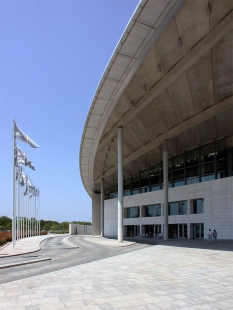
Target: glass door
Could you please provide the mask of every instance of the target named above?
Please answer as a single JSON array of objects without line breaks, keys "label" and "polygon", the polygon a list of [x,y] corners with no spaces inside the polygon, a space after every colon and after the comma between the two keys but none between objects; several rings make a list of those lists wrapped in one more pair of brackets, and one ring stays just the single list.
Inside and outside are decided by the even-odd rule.
[{"label": "glass door", "polygon": [[199,224],[194,224],[194,239],[203,239],[204,237],[204,224],[202,223],[197,223]]},{"label": "glass door", "polygon": [[183,239],[187,239],[187,224],[179,224],[178,227],[178,235],[179,237],[177,238]]}]

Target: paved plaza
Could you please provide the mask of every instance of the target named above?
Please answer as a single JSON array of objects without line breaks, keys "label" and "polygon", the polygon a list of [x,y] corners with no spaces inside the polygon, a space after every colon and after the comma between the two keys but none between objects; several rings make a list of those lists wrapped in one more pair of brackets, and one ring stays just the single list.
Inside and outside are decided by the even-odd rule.
[{"label": "paved plaza", "polygon": [[[233,301],[233,252],[214,249],[215,244],[211,244],[209,249],[173,246],[170,242],[170,246],[159,244],[139,250],[66,269],[18,281],[11,282],[0,285],[0,309],[23,309],[27,310],[48,309],[176,309],[232,309]],[[104,238],[108,247],[111,242],[117,244],[116,240],[110,241]],[[90,242],[95,242],[94,237]]]}]

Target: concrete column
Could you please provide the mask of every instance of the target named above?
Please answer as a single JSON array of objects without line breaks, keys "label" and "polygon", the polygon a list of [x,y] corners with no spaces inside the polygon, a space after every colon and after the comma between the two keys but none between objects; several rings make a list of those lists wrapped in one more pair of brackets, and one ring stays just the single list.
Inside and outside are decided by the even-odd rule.
[{"label": "concrete column", "polygon": [[187,201],[187,214],[190,215],[191,213],[191,201],[189,198]]},{"label": "concrete column", "polygon": [[164,240],[168,240],[168,143],[166,139],[163,143],[163,174],[164,192]]},{"label": "concrete column", "polygon": [[122,127],[119,127],[118,130],[118,240],[119,242],[123,242],[123,131]]},{"label": "concrete column", "polygon": [[96,235],[100,236],[101,234],[101,199],[100,194],[92,193],[92,235]]},{"label": "concrete column", "polygon": [[104,237],[104,178],[101,178],[101,237]]},{"label": "concrete column", "polygon": [[190,239],[190,223],[187,223],[187,239]]}]

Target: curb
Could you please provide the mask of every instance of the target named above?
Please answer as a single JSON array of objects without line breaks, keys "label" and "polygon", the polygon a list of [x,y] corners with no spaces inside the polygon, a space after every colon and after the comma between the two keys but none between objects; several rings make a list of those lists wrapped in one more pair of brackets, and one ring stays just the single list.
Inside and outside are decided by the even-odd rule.
[{"label": "curb", "polygon": [[40,241],[38,245],[37,244],[37,248],[35,248],[32,250],[27,251],[22,253],[10,254],[1,254],[1,250],[0,253],[0,259],[3,258],[17,256],[28,254],[29,254],[40,251],[41,249],[40,244],[44,241],[48,239],[50,239],[56,237],[56,234],[55,236],[51,236]]},{"label": "curb", "polygon": [[122,246],[116,245],[101,244],[90,240],[87,240],[87,238],[84,238],[85,241],[90,243],[93,244],[100,246],[107,247],[116,248],[120,248],[120,247],[122,248],[135,245],[136,244],[138,243],[133,241],[132,242],[130,241],[126,241],[131,244],[120,245]]},{"label": "curb", "polygon": [[64,244],[72,248],[79,248],[79,246],[76,246],[71,243],[68,239],[72,238],[72,236],[71,236],[64,238],[63,241]]},{"label": "curb", "polygon": [[0,269],[8,268],[13,267],[20,266],[24,265],[31,264],[35,263],[40,262],[51,260],[53,259],[51,258],[45,258],[43,259],[33,260],[25,262],[16,263],[12,263],[3,265],[0,265]]}]

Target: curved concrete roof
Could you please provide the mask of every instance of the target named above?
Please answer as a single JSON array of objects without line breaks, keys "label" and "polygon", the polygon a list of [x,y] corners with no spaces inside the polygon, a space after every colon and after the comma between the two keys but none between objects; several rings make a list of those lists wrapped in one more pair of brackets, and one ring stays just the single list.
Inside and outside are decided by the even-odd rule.
[{"label": "curved concrete roof", "polygon": [[207,17],[206,12],[208,1],[180,0],[149,0],[140,2],[120,40],[104,72],[96,92],[88,114],[82,138],[80,153],[80,170],[83,183],[90,196],[92,192],[99,190],[100,179],[104,175],[106,186],[111,186],[117,179],[117,128],[122,125],[124,129],[123,160],[125,178],[161,160],[160,147],[164,139],[169,139],[169,154],[173,155],[208,142],[216,138],[233,135],[233,102],[232,97],[233,93],[232,78],[233,71],[232,54],[233,3],[228,1],[212,1],[211,15]]},{"label": "curved concrete roof", "polygon": [[179,10],[183,5],[186,0],[169,0],[153,1],[142,0],[139,4],[130,20],[113,53],[104,72],[96,91],[85,123],[80,150],[80,171],[83,184],[89,195],[95,190],[93,174],[95,154],[106,123],[119,98],[145,57]]}]

